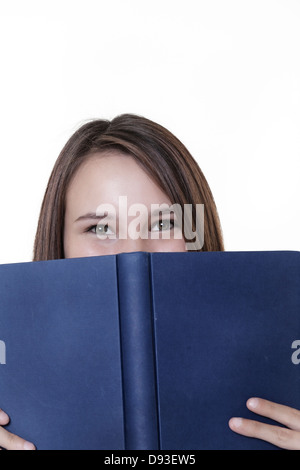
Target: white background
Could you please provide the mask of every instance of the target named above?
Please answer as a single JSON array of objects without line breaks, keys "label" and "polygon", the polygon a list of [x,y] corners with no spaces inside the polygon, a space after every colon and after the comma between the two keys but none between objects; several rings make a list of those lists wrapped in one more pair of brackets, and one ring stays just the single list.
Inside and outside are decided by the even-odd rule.
[{"label": "white background", "polygon": [[209,182],[219,210],[227,250],[300,250],[300,0],[49,0],[0,0],[0,126],[1,132],[0,187],[1,228],[0,263],[30,261],[39,210],[48,179],[56,158],[68,138],[81,124],[92,118],[112,118],[124,112],[140,114],[165,126],[185,144],[197,160]]}]

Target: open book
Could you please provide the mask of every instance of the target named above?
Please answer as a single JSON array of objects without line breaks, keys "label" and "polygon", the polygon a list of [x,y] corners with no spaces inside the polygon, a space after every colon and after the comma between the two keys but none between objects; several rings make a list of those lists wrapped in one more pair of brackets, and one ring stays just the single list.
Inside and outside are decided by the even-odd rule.
[{"label": "open book", "polygon": [[245,407],[246,400],[254,395],[300,409],[300,252],[276,252],[132,253],[97,257],[4,265],[0,266],[0,405],[11,417],[9,430],[34,443],[38,449],[150,449],[180,450],[213,449],[269,449],[272,445],[235,434],[228,428],[228,421],[232,416],[255,417]]}]

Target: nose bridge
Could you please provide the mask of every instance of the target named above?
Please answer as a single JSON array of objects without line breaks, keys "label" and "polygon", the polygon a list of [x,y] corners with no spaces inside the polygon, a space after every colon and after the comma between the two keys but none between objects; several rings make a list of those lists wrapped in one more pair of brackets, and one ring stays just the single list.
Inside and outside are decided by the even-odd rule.
[{"label": "nose bridge", "polygon": [[124,249],[123,252],[131,252],[144,251],[148,251],[147,248],[147,240],[140,237],[136,239],[129,238],[125,241],[127,242],[123,244]]}]

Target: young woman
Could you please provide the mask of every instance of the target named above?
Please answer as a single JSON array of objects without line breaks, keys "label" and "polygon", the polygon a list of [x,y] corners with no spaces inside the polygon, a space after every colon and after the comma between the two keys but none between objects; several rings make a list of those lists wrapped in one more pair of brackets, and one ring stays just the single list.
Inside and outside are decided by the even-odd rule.
[{"label": "young woman", "polygon": [[[111,121],[96,120],[83,125],[70,139],[62,151],[51,174],[40,213],[34,248],[33,261],[112,254],[133,251],[164,252],[186,251],[189,233],[197,236],[198,226],[196,205],[204,205],[205,219],[203,239],[201,244],[192,248],[201,251],[223,251],[224,247],[219,219],[215,203],[206,179],[195,161],[183,144],[165,128],[147,119],[133,115],[122,115]],[[268,417],[287,427],[272,426],[255,421],[233,418],[229,422],[230,428],[237,433],[265,440],[285,449],[300,449],[300,411],[257,398],[250,398],[246,406],[256,414]],[[9,421],[8,414],[0,411],[0,447],[10,450],[17,449],[34,449],[34,445],[17,436],[10,434],[5,428]],[[145,210],[131,233],[127,229],[121,237],[121,227],[129,227],[135,220],[137,204]],[[183,208],[189,204],[193,209],[190,219],[184,217],[183,212],[170,210],[173,205]],[[167,209],[162,211],[153,210],[159,206]],[[190,231],[185,230],[186,225],[190,225]],[[123,203],[126,196],[126,211]]]}]

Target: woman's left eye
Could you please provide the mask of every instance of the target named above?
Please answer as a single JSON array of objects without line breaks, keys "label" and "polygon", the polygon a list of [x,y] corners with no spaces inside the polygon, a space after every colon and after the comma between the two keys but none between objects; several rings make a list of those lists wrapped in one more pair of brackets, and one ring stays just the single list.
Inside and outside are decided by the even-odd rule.
[{"label": "woman's left eye", "polygon": [[99,224],[91,226],[85,231],[90,232],[91,232],[97,235],[98,237],[105,236],[113,235],[114,233],[113,229],[107,224],[100,224],[99,222]]},{"label": "woman's left eye", "polygon": [[165,219],[166,220],[161,220],[155,223],[151,226],[151,230],[152,232],[165,231],[172,230],[174,227],[174,222],[173,220]]}]

